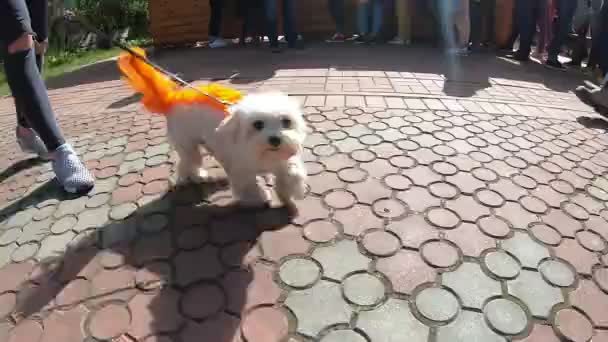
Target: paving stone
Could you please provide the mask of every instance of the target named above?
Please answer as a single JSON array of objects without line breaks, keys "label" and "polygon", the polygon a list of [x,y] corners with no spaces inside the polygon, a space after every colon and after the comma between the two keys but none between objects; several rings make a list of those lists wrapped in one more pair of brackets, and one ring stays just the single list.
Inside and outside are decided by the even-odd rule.
[{"label": "paving stone", "polygon": [[15,242],[19,239],[22,234],[22,232],[21,228],[11,228],[13,229],[8,229],[1,233],[0,238],[0,246],[7,246]]},{"label": "paving stone", "polygon": [[436,275],[436,271],[425,263],[422,259],[419,253],[406,250],[400,250],[394,255],[388,258],[379,259],[376,265],[377,270],[385,275],[392,283],[393,290],[399,293],[410,294],[417,286],[426,282],[431,282],[435,280]]},{"label": "paving stone", "polygon": [[352,314],[352,310],[348,304],[342,299],[340,285],[322,280],[315,284],[312,288],[300,291],[291,291],[288,295],[285,301],[285,305],[293,312],[298,319],[297,331],[310,336],[315,336],[324,328],[330,325],[340,323],[348,323]]},{"label": "paving stone", "polygon": [[576,307],[584,311],[591,319],[596,326],[608,327],[608,318],[605,313],[606,313],[605,309],[608,304],[608,298],[595,283],[591,280],[582,279],[579,283],[579,285],[570,295],[571,304]]},{"label": "paving stone", "polygon": [[67,231],[72,229],[76,224],[78,222],[76,218],[72,216],[65,216],[60,219],[56,221],[53,224],[50,229],[53,234],[61,234]]},{"label": "paving stone", "polygon": [[425,262],[434,267],[441,268],[450,268],[456,266],[459,261],[460,263],[460,252],[456,245],[452,244],[448,241],[444,240],[429,240],[420,247],[420,252]]},{"label": "paving stone", "polygon": [[259,240],[265,257],[270,260],[277,261],[289,254],[304,253],[309,249],[310,243],[303,238],[301,229],[293,226],[286,226],[285,228],[273,231],[267,231],[262,234]]},{"label": "paving stone", "polygon": [[71,200],[67,200],[60,202],[54,215],[57,219],[67,215],[77,215],[85,209],[86,202],[86,198],[82,197],[77,199]]},{"label": "paving stone", "polygon": [[326,335],[323,336],[320,340],[320,342],[365,342],[367,341],[365,337],[359,333],[353,330],[348,330],[341,329],[337,330],[333,330]]},{"label": "paving stone", "polygon": [[341,229],[336,222],[325,220],[316,220],[308,223],[303,229],[303,235],[307,240],[318,243],[326,243],[331,241],[337,238],[340,233]]},{"label": "paving stone", "polygon": [[167,227],[168,223],[168,219],[166,215],[162,214],[151,214],[153,215],[146,216],[141,222],[138,227],[142,232],[147,233],[157,233],[163,230]]},{"label": "paving stone", "polygon": [[508,282],[508,293],[518,298],[524,302],[530,310],[535,317],[545,318],[549,316],[551,308],[556,304],[564,301],[560,289],[549,285],[542,277],[540,273],[526,270],[522,270],[519,276],[515,279]]},{"label": "paving stone", "polygon": [[41,323],[33,319],[25,319],[18,324],[12,329],[8,335],[7,342],[40,341],[42,337],[43,333],[43,328]]},{"label": "paving stone", "polygon": [[501,293],[500,283],[490,278],[484,273],[479,265],[474,263],[465,262],[458,267],[455,271],[449,272],[443,274],[443,284],[453,290],[460,298],[464,306],[481,309],[485,300],[493,296]]},{"label": "paving stone", "polygon": [[136,211],[138,207],[134,203],[128,202],[129,203],[124,203],[117,206],[112,207],[112,208],[109,213],[109,217],[113,220],[122,220],[128,217]]},{"label": "paving stone", "polygon": [[447,323],[456,317],[460,310],[460,305],[455,295],[451,292],[443,288],[437,287],[430,287],[425,289],[424,289],[416,295],[414,303],[419,313],[426,318],[434,322]]},{"label": "paving stone", "polygon": [[330,278],[337,280],[341,280],[347,274],[355,271],[367,269],[371,260],[360,253],[356,242],[349,240],[342,240],[331,246],[315,248],[311,256],[322,265],[324,276]]},{"label": "paving stone", "polygon": [[598,256],[584,248],[574,240],[568,239],[564,239],[560,245],[560,246],[554,248],[555,255],[569,262],[577,271],[579,273],[590,275],[593,267],[595,264],[599,263]]},{"label": "paving stone", "polygon": [[554,331],[551,326],[548,325],[534,324],[531,332],[529,336],[523,339],[522,342],[560,342],[560,339],[556,336]]},{"label": "paving stone", "polygon": [[559,231],[553,227],[547,224],[541,223],[537,223],[539,224],[534,224],[530,226],[529,230],[532,238],[533,238],[537,241],[549,246],[557,246],[561,243],[562,237]]},{"label": "paving stone", "polygon": [[[130,335],[138,339],[155,334],[159,334],[177,331],[184,324],[184,319],[179,312],[179,301],[180,293],[170,288],[165,288],[160,291],[156,291],[148,293],[141,293],[134,297],[129,303],[129,308],[133,314],[129,332]],[[158,320],[158,313],[162,312],[164,320]]]},{"label": "paving stone", "polygon": [[421,213],[432,207],[438,207],[441,203],[440,199],[432,195],[426,188],[422,187],[413,187],[405,191],[397,193],[397,197],[404,202],[407,203],[409,209],[416,212]]},{"label": "paving stone", "polygon": [[518,260],[510,254],[504,251],[500,250],[494,250],[484,255],[483,261],[484,265],[488,271],[499,279],[512,279],[516,278],[519,274],[521,270],[521,266]]},{"label": "paving stone", "polygon": [[592,323],[583,314],[576,310],[572,309],[561,309],[555,315],[554,322],[554,326],[558,333],[570,341],[589,341],[592,337],[594,333]]},{"label": "paving stone", "polygon": [[69,244],[76,235],[74,232],[69,231],[60,235],[55,235],[49,236],[43,240],[37,254],[37,260],[44,260],[47,258],[54,257],[65,251]]},{"label": "paving stone", "polygon": [[34,258],[34,257],[40,248],[40,244],[37,242],[28,242],[17,247],[11,246],[12,248],[6,250],[6,252],[13,251],[10,255],[10,259],[14,262],[18,263]]},{"label": "paving stone", "polygon": [[596,283],[604,292],[608,293],[608,267],[604,266],[602,267],[598,267],[594,268],[593,273],[593,279]]},{"label": "paving stone", "polygon": [[[213,279],[222,273],[223,269],[219,258],[219,254],[217,248],[207,245],[201,249],[193,251],[187,251],[178,253],[174,259],[174,263],[176,268],[176,283],[182,286],[186,286],[202,279]],[[200,260],[206,260],[202,265]]]},{"label": "paving stone", "polygon": [[117,338],[128,331],[129,326],[131,322],[131,313],[125,305],[116,303],[110,303],[106,305],[90,314],[88,318],[88,325],[87,327],[92,337],[101,340],[109,340]]},{"label": "paving stone", "polygon": [[370,311],[364,311],[360,313],[357,322],[357,327],[364,331],[370,338],[373,342],[410,341],[426,341],[429,334],[429,328],[417,320],[411,312],[407,301],[391,298],[377,309]]},{"label": "paving stone", "polygon": [[576,273],[572,266],[565,261],[557,258],[553,259],[547,259],[541,262],[539,266],[539,270],[546,281],[555,286],[562,287],[570,287],[575,283],[576,279]]},{"label": "paving stone", "polygon": [[13,310],[14,309],[17,302],[17,298],[16,294],[8,292],[9,293],[0,294],[0,319],[5,319]]},{"label": "paving stone", "polygon": [[493,332],[485,323],[483,315],[475,312],[466,311],[462,311],[455,321],[445,326],[439,328],[437,334],[437,342],[466,342],[473,341],[496,342],[502,342],[507,341],[503,337]]},{"label": "paving stone", "polygon": [[98,208],[84,211],[78,215],[78,223],[72,228],[79,233],[88,229],[101,227],[107,224],[109,216],[110,208],[109,206],[103,206]]},{"label": "paving stone", "polygon": [[57,311],[53,312],[43,320],[44,332],[40,342],[51,342],[55,341],[76,342],[83,341],[85,337],[81,327],[81,322],[86,318],[86,312],[81,306],[64,312]]},{"label": "paving stone", "polygon": [[608,244],[601,235],[591,230],[585,231],[579,231],[575,234],[576,240],[580,243],[582,247],[592,252],[604,252],[608,248]]},{"label": "paving stone", "polygon": [[64,287],[61,290],[57,295],[55,299],[57,305],[64,307],[69,307],[73,305],[76,305],[87,300],[90,296],[90,284],[88,280],[80,278],[77,278],[69,283]]},{"label": "paving stone", "polygon": [[547,248],[531,239],[529,235],[521,232],[516,232],[511,238],[504,241],[502,247],[507,251],[516,256],[523,266],[532,268],[536,268],[542,259],[549,257],[549,252]]},{"label": "paving stone", "polygon": [[288,259],[279,266],[279,277],[282,282],[296,289],[305,289],[315,284],[322,276],[322,270],[320,265],[313,260],[302,257],[297,257],[292,259]]},{"label": "paving stone", "polygon": [[492,300],[486,304],[483,310],[488,321],[492,328],[504,335],[517,335],[522,333],[526,328],[529,323],[528,322],[527,314],[521,306],[515,302],[511,300],[503,298],[498,298]]},{"label": "paving stone", "polygon": [[365,307],[373,307],[381,303],[385,297],[386,293],[387,292],[383,283],[378,277],[368,273],[354,273],[345,278],[342,283],[344,296],[346,300],[355,305]]},{"label": "paving stone", "polygon": [[[211,283],[200,283],[188,288],[180,300],[180,307],[185,316],[191,319],[200,320],[208,318],[222,311],[227,303],[226,295],[221,287]],[[205,305],[200,305],[200,303],[205,303]]]},{"label": "paving stone", "polygon": [[368,230],[362,237],[360,241],[362,248],[367,252],[372,255],[382,257],[386,257],[394,254],[401,246],[401,242],[398,236],[389,232],[382,230]]}]

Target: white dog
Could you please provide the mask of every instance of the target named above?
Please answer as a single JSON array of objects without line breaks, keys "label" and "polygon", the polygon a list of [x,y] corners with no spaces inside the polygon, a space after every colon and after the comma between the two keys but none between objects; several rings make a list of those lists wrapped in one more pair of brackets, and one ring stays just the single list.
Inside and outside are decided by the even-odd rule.
[{"label": "white dog", "polygon": [[235,196],[240,203],[247,206],[263,206],[269,199],[267,193],[258,185],[257,176],[271,174],[275,176],[276,191],[279,198],[284,204],[291,204],[293,199],[302,199],[306,192],[306,170],[302,160],[303,144],[307,130],[300,105],[283,94],[277,93],[248,94],[239,102],[229,107],[228,116],[222,111],[211,106],[181,105],[175,106],[167,116],[168,139],[179,155],[179,162],[177,168],[177,183],[202,182],[208,176],[202,165],[202,156],[199,148],[201,144],[210,151],[225,170]]}]

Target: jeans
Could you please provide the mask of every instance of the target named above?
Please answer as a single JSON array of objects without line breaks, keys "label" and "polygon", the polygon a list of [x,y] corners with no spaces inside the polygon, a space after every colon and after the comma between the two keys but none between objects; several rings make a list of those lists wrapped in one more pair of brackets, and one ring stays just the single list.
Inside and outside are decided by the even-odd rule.
[{"label": "jeans", "polygon": [[541,0],[517,0],[516,4],[517,16],[517,24],[520,37],[520,44],[518,54],[525,56],[530,55],[532,43],[536,29],[536,25],[539,19],[539,15],[544,8],[543,1]]},{"label": "jeans", "polygon": [[[608,19],[606,16],[606,7],[608,7],[608,0],[592,0],[591,30],[592,41],[589,55],[588,66],[594,67],[601,63],[602,58],[600,54],[602,47],[606,45],[608,37],[602,38],[602,30],[606,30],[606,26],[608,26]],[[603,59],[605,60],[608,56],[604,55]]]},{"label": "jeans", "polygon": [[466,48],[468,45],[470,37],[470,29],[469,0],[436,0],[435,5],[435,12],[437,13],[444,43],[447,48]]},{"label": "jeans", "polygon": [[549,46],[548,53],[548,60],[553,61],[557,61],[562,45],[564,44],[571,29],[573,19],[577,5],[577,0],[557,0],[556,5],[558,14],[557,27],[553,34],[553,37]]},{"label": "jeans", "polygon": [[329,11],[331,16],[335,23],[336,27],[336,32],[343,34],[345,33],[345,20],[344,22],[345,9],[344,0],[328,0]]},{"label": "jeans", "polygon": [[358,28],[359,34],[364,35],[370,34],[373,35],[378,35],[382,28],[383,23],[384,7],[384,0],[368,0],[368,2],[359,4],[357,13],[358,19]]},{"label": "jeans", "polygon": [[411,41],[412,38],[411,27],[412,10],[411,9],[410,0],[395,0],[396,4],[396,12],[398,28],[397,37],[404,41]]},{"label": "jeans", "polygon": [[[56,118],[51,106],[46,88],[39,69],[42,65],[42,59],[37,60],[34,49],[5,54],[4,63],[6,77],[17,107],[18,122],[26,127],[31,127],[40,137],[49,151],[53,151],[66,142],[57,123]],[[6,47],[25,33],[34,33],[31,27],[36,27],[40,23],[32,23],[28,7],[28,3],[24,0],[6,0],[0,2],[0,45]]]},{"label": "jeans", "polygon": [[221,31],[224,2],[223,0],[209,0],[211,12],[209,26],[209,35],[215,38],[220,37]]},{"label": "jeans", "polygon": [[598,58],[599,66],[604,75],[608,77],[608,1],[604,0],[601,10],[600,15],[600,20],[601,24],[599,29],[597,38],[598,54]]},{"label": "jeans", "polygon": [[[282,17],[283,15],[283,29],[289,47],[295,47],[297,42],[297,34],[295,26],[295,15],[294,0],[283,0]],[[271,47],[275,48],[278,47],[278,35],[277,31],[278,15],[278,0],[265,0],[265,9],[268,28],[268,32],[267,34],[269,38]]]}]

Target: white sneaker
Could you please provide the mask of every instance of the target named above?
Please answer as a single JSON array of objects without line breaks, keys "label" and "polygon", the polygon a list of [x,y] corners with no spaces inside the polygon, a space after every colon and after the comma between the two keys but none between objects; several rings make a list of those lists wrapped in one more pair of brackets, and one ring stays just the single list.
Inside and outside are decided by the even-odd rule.
[{"label": "white sneaker", "polygon": [[18,125],[16,129],[16,136],[18,144],[23,152],[37,154],[41,158],[45,160],[49,159],[48,151],[42,140],[32,128],[22,127]]},{"label": "white sneaker", "polygon": [[220,38],[216,38],[216,39],[210,42],[209,45],[210,48],[222,48],[227,46],[228,44],[224,39]]},{"label": "white sneaker", "polygon": [[56,150],[51,153],[52,165],[57,180],[67,193],[80,194],[88,193],[94,186],[94,180],[93,176],[80,159],[70,145],[66,143],[57,148]]}]

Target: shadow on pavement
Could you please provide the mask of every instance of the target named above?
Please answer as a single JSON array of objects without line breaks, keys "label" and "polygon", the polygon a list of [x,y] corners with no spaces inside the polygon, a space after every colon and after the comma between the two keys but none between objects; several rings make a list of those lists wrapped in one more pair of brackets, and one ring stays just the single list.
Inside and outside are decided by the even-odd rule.
[{"label": "shadow on pavement", "polygon": [[[202,340],[217,342],[232,342],[240,339],[239,317],[252,307],[248,303],[248,288],[255,276],[250,267],[248,256],[258,237],[265,231],[277,230],[289,224],[291,217],[285,208],[245,210],[232,204],[213,204],[209,202],[214,193],[225,188],[222,184],[213,186],[202,195],[199,187],[193,186],[177,189],[141,207],[128,218],[86,230],[87,234],[72,241],[66,251],[47,258],[33,272],[25,289],[20,289],[14,316],[27,320],[45,316],[45,322],[62,322],[67,317],[85,315],[82,305],[88,309],[84,331],[98,340],[113,340],[125,333],[140,341],[151,335],[173,334],[179,331],[184,341]],[[40,194],[50,189],[48,184],[20,203],[46,199]],[[65,323],[69,329],[80,329],[79,325]],[[106,325],[97,323],[103,318],[107,320]]]}]

